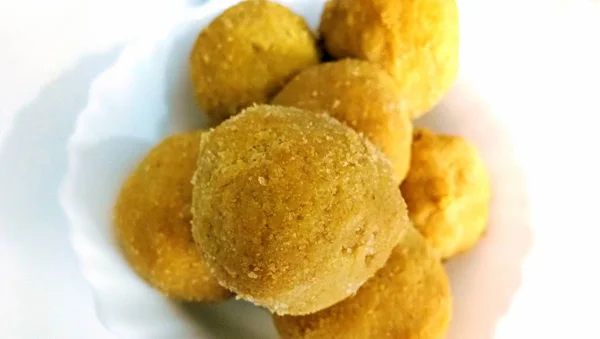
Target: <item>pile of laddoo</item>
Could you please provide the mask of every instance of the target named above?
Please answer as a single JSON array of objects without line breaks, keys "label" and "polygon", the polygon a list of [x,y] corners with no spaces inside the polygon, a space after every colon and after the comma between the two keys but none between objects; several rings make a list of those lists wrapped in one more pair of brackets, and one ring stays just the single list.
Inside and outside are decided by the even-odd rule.
[{"label": "pile of laddoo", "polygon": [[462,138],[413,127],[412,121],[436,105],[453,84],[458,72],[459,23],[456,0],[329,0],[325,6],[317,34],[311,31],[304,19],[280,4],[264,0],[246,0],[224,11],[199,33],[190,56],[190,71],[197,107],[214,123],[211,128],[172,135],[151,149],[123,183],[114,208],[115,233],[126,260],[139,276],[166,296],[179,300],[208,303],[222,301],[232,297],[247,300],[270,311],[281,338],[390,338],[430,339],[444,338],[451,318],[452,300],[449,282],[442,261],[473,248],[485,230],[491,193],[488,175],[477,149]]}]

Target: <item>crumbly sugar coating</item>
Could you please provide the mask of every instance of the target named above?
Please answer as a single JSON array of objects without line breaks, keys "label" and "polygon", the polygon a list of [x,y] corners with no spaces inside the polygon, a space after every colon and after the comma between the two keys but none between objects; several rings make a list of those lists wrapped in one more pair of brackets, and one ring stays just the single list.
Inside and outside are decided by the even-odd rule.
[{"label": "crumbly sugar coating", "polygon": [[439,258],[418,231],[410,227],[405,236],[393,251],[385,266],[360,288],[356,295],[322,311],[309,315],[296,317],[292,316],[274,316],[274,322],[282,339],[354,339],[377,338],[410,339],[440,339],[445,337],[451,316],[452,300],[448,278]]},{"label": "crumbly sugar coating", "polygon": [[328,53],[337,58],[346,57],[356,57],[380,64],[397,79],[403,94],[403,110],[415,118],[425,113],[438,102],[453,83],[458,72],[459,62],[459,29],[458,10],[455,0],[330,0],[326,5],[321,21],[320,30]]},{"label": "crumbly sugar coating", "polygon": [[217,127],[202,137],[198,168],[194,178],[193,235],[219,282],[243,298],[279,314],[308,314],[329,306],[351,295],[383,265],[409,224],[405,203],[402,198],[389,160],[365,138],[326,114],[310,113],[300,109],[278,106],[259,105],[249,108]]},{"label": "crumbly sugar coating", "polygon": [[410,163],[410,154],[412,139],[412,123],[409,115],[401,111],[401,102],[402,94],[395,80],[386,72],[378,66],[358,59],[348,59],[339,61],[312,66],[304,70],[294,77],[272,101],[275,105],[291,106],[314,111],[324,111],[368,137],[391,161],[398,179],[402,181],[407,174]]},{"label": "crumbly sugar coating", "polygon": [[192,79],[198,104],[205,113],[218,122],[238,113],[242,109],[254,103],[267,103],[283,86],[293,76],[302,69],[319,62],[320,57],[315,38],[304,19],[283,6],[272,2],[261,0],[248,0],[229,8],[214,20],[199,34],[190,58]]},{"label": "crumbly sugar coating", "polygon": [[425,129],[416,129],[414,135],[411,167],[407,177],[400,188],[409,208],[409,216],[416,227],[440,254],[442,258],[448,258],[454,255],[468,250],[474,246],[486,229],[491,192],[490,181],[482,159],[478,153],[476,148],[460,137],[437,134]]},{"label": "crumbly sugar coating", "polygon": [[178,299],[189,301],[219,301],[229,298],[231,293],[219,285],[212,276],[193,240],[191,228],[192,177],[196,168],[201,132],[180,134],[167,138],[151,150],[136,167],[121,188],[114,210],[114,222],[117,239],[126,259],[132,268],[151,285],[166,295]]}]

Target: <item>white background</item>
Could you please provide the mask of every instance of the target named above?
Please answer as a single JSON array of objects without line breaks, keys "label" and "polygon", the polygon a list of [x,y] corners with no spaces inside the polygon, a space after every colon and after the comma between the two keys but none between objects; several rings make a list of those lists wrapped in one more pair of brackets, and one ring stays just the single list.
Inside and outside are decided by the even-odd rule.
[{"label": "white background", "polygon": [[[144,28],[201,2],[190,0],[52,0],[0,0],[0,338],[111,338],[94,317],[92,296],[77,269],[77,262],[69,245],[65,218],[56,200],[57,188],[66,167],[65,143],[78,113],[85,104],[89,83],[116,58],[124,45],[144,32]],[[492,93],[497,86],[499,94],[520,97],[528,109],[519,133],[530,133],[531,142],[521,148],[535,151],[536,156],[524,159],[539,172],[529,183],[545,195],[536,202],[544,213],[532,216],[537,227],[534,233],[534,247],[524,266],[523,283],[513,302],[509,315],[499,322],[495,338],[543,338],[555,335],[568,338],[600,338],[597,323],[600,301],[598,272],[600,221],[594,215],[600,203],[598,180],[600,169],[588,159],[600,159],[597,125],[590,119],[599,117],[600,81],[600,10],[596,1],[546,1],[505,1],[502,6],[492,7],[492,1],[463,1],[469,10],[481,10],[487,22],[470,23],[473,29],[478,25],[487,29],[467,31],[463,34],[485,34],[485,44],[478,59],[462,61],[464,65],[486,63],[496,72],[484,85]],[[508,67],[522,70],[522,77],[508,78],[505,71]]]},{"label": "white background", "polygon": [[0,339],[37,338],[77,339],[82,338],[112,338],[95,318],[91,293],[80,273],[68,240],[66,220],[56,200],[57,188],[66,168],[65,142],[72,131],[76,114],[85,106],[89,83],[117,57],[123,45],[143,32],[144,28],[200,1],[172,0],[167,1],[137,0],[0,0]]}]

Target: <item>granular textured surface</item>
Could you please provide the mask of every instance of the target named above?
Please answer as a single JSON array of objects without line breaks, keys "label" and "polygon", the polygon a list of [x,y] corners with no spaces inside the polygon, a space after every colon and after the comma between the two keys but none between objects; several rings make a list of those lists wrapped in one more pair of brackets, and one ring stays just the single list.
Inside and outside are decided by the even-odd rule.
[{"label": "granular textured surface", "polygon": [[412,123],[409,115],[400,110],[402,94],[394,79],[381,68],[366,61],[348,59],[335,62],[322,64],[310,67],[301,72],[291,81],[284,88],[273,100],[274,104],[301,108],[313,111],[325,111],[337,119],[347,124],[358,132],[364,133],[391,161],[399,182],[406,176],[410,162],[410,154],[412,139]]},{"label": "granular textured surface", "polygon": [[486,227],[488,216],[488,207],[491,196],[490,181],[482,160],[476,149],[465,140],[459,137],[435,134],[425,129],[417,129],[414,134],[411,168],[407,177],[401,186],[401,190],[409,208],[409,215],[415,226],[440,254],[442,258],[447,258],[471,248],[480,238]]},{"label": "granular textured surface", "polygon": [[302,17],[296,15],[284,6],[264,0],[248,0],[240,3],[228,9],[207,26],[200,34],[191,53],[191,76],[197,100],[201,109],[216,121],[220,121],[237,113],[242,109],[254,103],[266,103],[278,92],[289,79],[302,69],[319,62],[320,57],[314,36]]},{"label": "granular textured surface", "polygon": [[326,5],[321,21],[320,31],[323,37],[327,51],[334,57],[356,57],[380,64],[396,78],[401,87],[403,103],[402,110],[409,113],[413,118],[423,114],[438,102],[453,83],[457,75],[459,63],[459,31],[458,10],[455,0],[330,0]]},{"label": "granular textured surface", "polygon": [[152,149],[136,167],[121,189],[114,211],[114,221],[117,237],[126,259],[134,270],[151,285],[170,297],[190,301],[217,301],[229,298],[230,292],[220,286],[210,274],[193,240],[191,229],[192,176],[196,168],[201,132],[178,134],[168,138]]},{"label": "granular textured surface", "polygon": [[262,105],[252,107],[226,121],[202,138],[198,167],[194,179],[193,214],[193,235],[203,252],[207,263],[220,283],[243,298],[279,314],[308,314],[325,308],[351,295],[382,266],[410,223],[390,162],[370,141],[328,115],[311,113],[295,108]]},{"label": "granular textured surface", "polygon": [[393,251],[385,266],[380,270],[353,296],[329,308],[310,315],[297,317],[291,316],[274,316],[274,322],[282,339],[356,339],[379,338],[404,339],[440,339],[445,338],[451,316],[452,300],[448,278],[438,256],[416,230],[410,227],[405,236]]}]

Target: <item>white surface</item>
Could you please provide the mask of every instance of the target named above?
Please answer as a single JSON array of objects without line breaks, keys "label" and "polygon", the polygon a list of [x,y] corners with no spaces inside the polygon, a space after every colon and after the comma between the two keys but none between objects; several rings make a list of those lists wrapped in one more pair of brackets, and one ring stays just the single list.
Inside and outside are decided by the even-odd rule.
[{"label": "white surface", "polygon": [[[94,317],[88,288],[84,285],[67,242],[65,219],[55,202],[58,182],[66,166],[65,141],[72,129],[75,113],[85,105],[88,82],[117,56],[118,49],[104,50],[128,40],[145,29],[131,22],[153,22],[148,17],[159,18],[164,11],[159,2],[146,1],[148,12],[136,10],[142,1],[4,0],[0,4],[0,137],[7,128],[7,116],[19,115],[14,129],[0,145],[0,320],[0,338],[109,338]],[[599,144],[596,124],[590,122],[600,111],[597,105],[599,53],[596,44],[600,12],[587,1],[510,1],[492,6],[486,1],[463,1],[462,12],[482,13],[465,33],[481,41],[480,54],[463,61],[463,68],[478,64],[492,74],[481,72],[488,84],[482,86],[491,98],[506,95],[520,100],[520,114],[510,115],[523,122],[513,133],[530,136],[515,149],[518,157],[534,150],[535,156],[521,159],[537,173],[529,179],[529,186],[540,193],[538,213],[532,215],[533,224],[540,225],[533,240],[535,245],[525,263],[522,284],[513,301],[510,314],[499,322],[495,338],[532,338],[539,337],[600,338],[596,324],[599,280],[593,259],[599,258],[597,209],[598,165],[588,160],[599,152],[593,147]],[[103,51],[99,57],[81,59],[77,66],[73,62],[88,51]],[[76,36],[83,32],[96,37],[78,45]],[[73,26],[80,17],[90,18],[87,29]],[[183,0],[161,3],[168,8],[185,6]],[[57,46],[42,51],[39,44]]]},{"label": "white surface", "polygon": [[[85,106],[90,82],[115,60],[120,50],[119,46],[140,34],[151,21],[200,1],[186,0],[163,1],[71,0],[2,0],[0,6],[0,118],[0,338],[21,339],[55,338],[59,339],[100,338],[113,338],[96,318],[90,289],[79,272],[78,265],[67,236],[67,221],[57,201],[58,185],[66,169],[66,139],[73,129],[76,116]],[[133,25],[125,17],[139,19],[138,25]],[[146,4],[144,11],[139,11],[140,4]],[[117,12],[120,19],[113,18]]]},{"label": "white surface", "polygon": [[76,114],[83,108],[87,99],[87,86],[94,76],[116,58],[115,51],[80,61],[41,91],[35,101],[24,106],[14,121],[14,127],[0,146],[0,320],[0,338],[109,338],[108,334],[95,318],[90,290],[79,273],[76,260],[67,237],[66,219],[59,206],[57,199],[58,186],[66,168],[65,142],[72,130]]},{"label": "white surface", "polygon": [[[21,105],[34,96],[41,79],[47,80],[57,76],[59,72],[73,62],[81,53],[80,43],[85,30],[72,28],[85,26],[85,2],[74,0],[50,1],[28,0],[10,0],[0,2],[0,40],[2,44],[2,51],[0,55],[0,73],[4,79],[0,84],[0,117],[17,110]],[[59,19],[62,24],[56,24]],[[74,15],[65,15],[70,12]]]},{"label": "white surface", "polygon": [[140,36],[144,31],[167,18],[176,16],[186,8],[204,3],[205,0],[73,0],[2,0],[0,4],[0,40],[2,47],[0,54],[0,142],[8,127],[12,118],[23,105],[34,98],[42,87],[57,77],[83,55],[102,52]]}]

